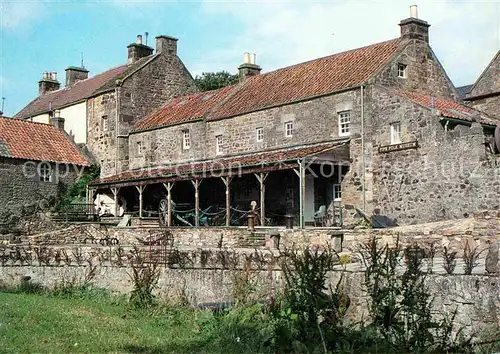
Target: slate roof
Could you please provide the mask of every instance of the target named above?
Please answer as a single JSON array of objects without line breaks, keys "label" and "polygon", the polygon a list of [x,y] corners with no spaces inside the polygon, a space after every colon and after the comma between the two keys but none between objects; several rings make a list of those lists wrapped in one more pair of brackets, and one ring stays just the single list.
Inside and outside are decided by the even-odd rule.
[{"label": "slate roof", "polygon": [[[250,77],[242,83],[211,92],[207,94],[197,94],[171,100],[163,107],[138,123],[134,129],[138,130],[159,127],[176,123],[185,122],[198,118],[211,120],[229,117],[303,100],[357,86],[364,83],[378,72],[381,68],[400,48],[401,38],[383,42],[317,59],[280,69],[267,73]],[[193,106],[183,107],[188,104]]]},{"label": "slate roof", "polygon": [[339,150],[336,158],[339,162],[348,161],[349,151],[346,141],[336,141],[304,146],[278,149],[274,150],[235,156],[224,157],[208,160],[191,162],[172,165],[155,167],[146,169],[125,171],[119,174],[98,179],[90,183],[91,185],[117,183],[123,183],[132,181],[158,179],[163,181],[172,180],[185,180],[198,174],[209,175],[210,172],[214,172],[218,176],[231,175],[231,173],[238,173],[240,168],[255,168],[254,172],[265,167],[265,165],[274,164],[272,168],[276,169],[291,168],[285,163],[291,161],[295,164],[297,159],[317,154],[337,148],[346,147],[345,149]]},{"label": "slate roof", "polygon": [[128,64],[119,66],[84,80],[80,80],[70,87],[65,87],[38,97],[30,103],[14,116],[16,118],[28,118],[43,113],[48,112],[50,106],[54,109],[58,109],[84,100],[98,93],[108,91],[116,86],[116,80],[122,80],[148,63],[156,58],[158,55],[152,55],[141,59],[132,64]]},{"label": "slate roof", "polygon": [[0,156],[3,157],[39,161],[46,161],[71,164],[83,166],[91,165],[87,159],[73,143],[66,134],[52,125],[32,122],[26,120],[0,117]]},{"label": "slate roof", "polygon": [[459,97],[460,100],[464,100],[466,98],[466,94],[469,93],[474,86],[474,84],[470,84],[472,85],[469,85],[458,87],[456,89],[458,93]]},{"label": "slate roof", "polygon": [[472,122],[478,122],[484,124],[495,126],[500,124],[500,121],[498,121],[489,117],[483,113],[472,108],[448,99],[406,91],[394,91],[400,96],[408,98],[414,102],[431,109],[435,109],[438,110],[440,116],[444,117],[457,119]]}]

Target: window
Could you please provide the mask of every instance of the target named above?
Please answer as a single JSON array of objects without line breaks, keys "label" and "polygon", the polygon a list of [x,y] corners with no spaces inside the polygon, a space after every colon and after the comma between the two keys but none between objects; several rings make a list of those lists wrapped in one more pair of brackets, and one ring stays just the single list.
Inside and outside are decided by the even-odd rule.
[{"label": "window", "polygon": [[262,127],[260,127],[256,129],[256,138],[257,142],[262,142],[264,139],[264,131]]},{"label": "window", "polygon": [[339,112],[339,136],[346,136],[350,135],[350,111],[342,111],[344,112]]},{"label": "window", "polygon": [[45,182],[50,182],[52,179],[52,173],[50,164],[46,163],[41,163],[39,166],[39,175],[40,181]]},{"label": "window", "polygon": [[292,121],[287,121],[289,122],[285,122],[285,136],[288,137],[292,137],[294,132],[294,122]]},{"label": "window", "polygon": [[407,65],[403,64],[398,64],[398,77],[401,78],[407,78]]},{"label": "window", "polygon": [[395,122],[397,123],[392,123],[390,126],[391,144],[397,144],[401,143],[401,126],[400,122]]},{"label": "window", "polygon": [[217,135],[216,138],[216,154],[219,155],[223,153],[223,139],[222,135]]},{"label": "window", "polygon": [[333,201],[341,201],[342,197],[342,193],[341,186],[340,184],[334,184],[333,187]]},{"label": "window", "polygon": [[183,145],[182,145],[184,150],[186,150],[190,149],[191,143],[190,137],[190,133],[189,130],[182,130],[183,140]]},{"label": "window", "polygon": [[105,115],[103,116],[102,117],[102,130],[104,131],[108,131],[109,127],[108,121],[108,117],[109,116]]},{"label": "window", "polygon": [[136,153],[138,156],[142,155],[143,151],[142,142],[137,142],[136,145]]}]

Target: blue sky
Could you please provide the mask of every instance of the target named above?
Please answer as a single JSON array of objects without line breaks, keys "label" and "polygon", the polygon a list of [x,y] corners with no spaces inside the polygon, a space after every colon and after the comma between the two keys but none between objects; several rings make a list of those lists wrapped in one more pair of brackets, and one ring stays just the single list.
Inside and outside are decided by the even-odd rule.
[{"label": "blue sky", "polygon": [[179,38],[178,47],[179,56],[193,75],[206,71],[226,70],[234,73],[242,60],[242,52],[249,51],[257,54],[257,63],[266,71],[337,52],[397,37],[399,33],[399,21],[409,16],[409,6],[415,3],[419,5],[419,16],[431,24],[431,45],[453,81],[458,85],[472,83],[483,70],[499,48],[499,35],[500,1],[439,1],[435,0],[323,1],[177,1],[27,1],[23,0],[13,1],[0,0],[0,97],[5,97],[5,115],[13,115],[37,95],[38,83],[43,71],[57,71],[60,82],[64,82],[64,69],[71,65],[79,65],[82,51],[84,55],[85,65],[93,75],[126,62],[126,46],[135,40],[137,34],[149,33],[149,44],[154,44],[155,35],[164,34]]}]

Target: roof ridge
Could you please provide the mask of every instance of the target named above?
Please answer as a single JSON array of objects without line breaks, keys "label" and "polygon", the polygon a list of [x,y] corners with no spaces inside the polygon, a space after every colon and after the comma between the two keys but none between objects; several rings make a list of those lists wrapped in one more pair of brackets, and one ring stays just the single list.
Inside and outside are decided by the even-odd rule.
[{"label": "roof ridge", "polygon": [[25,123],[30,124],[35,124],[52,127],[52,128],[57,129],[55,126],[49,123],[45,123],[32,121],[28,119],[23,118],[19,118],[11,117],[12,118],[1,116],[0,119],[6,120],[9,121],[13,121]]},{"label": "roof ridge", "polygon": [[324,59],[331,58],[340,55],[345,54],[372,47],[393,42],[397,42],[402,41],[400,37],[394,38],[390,40],[386,40],[381,42],[378,42],[360,47],[350,49],[339,52],[324,56],[308,60],[287,66],[257,75],[248,78],[245,82],[254,78],[262,77],[273,73],[292,68],[298,66],[317,61]]}]

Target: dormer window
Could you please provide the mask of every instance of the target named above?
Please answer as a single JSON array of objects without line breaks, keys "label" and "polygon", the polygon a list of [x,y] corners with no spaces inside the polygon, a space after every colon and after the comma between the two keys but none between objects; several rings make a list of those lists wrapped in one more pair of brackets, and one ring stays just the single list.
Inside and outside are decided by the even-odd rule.
[{"label": "dormer window", "polygon": [[183,145],[183,150],[187,150],[190,149],[191,143],[190,137],[190,133],[189,130],[185,129],[187,130],[182,130]]},{"label": "dormer window", "polygon": [[407,78],[407,65],[399,63],[397,68],[398,72],[398,77],[401,78]]}]

